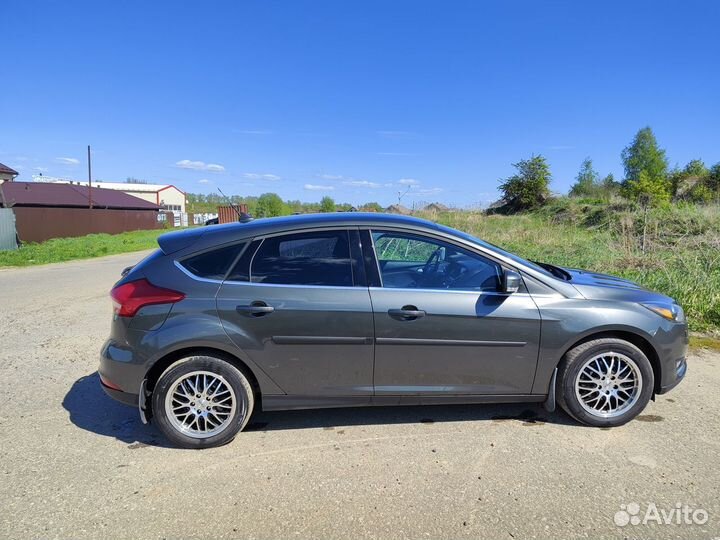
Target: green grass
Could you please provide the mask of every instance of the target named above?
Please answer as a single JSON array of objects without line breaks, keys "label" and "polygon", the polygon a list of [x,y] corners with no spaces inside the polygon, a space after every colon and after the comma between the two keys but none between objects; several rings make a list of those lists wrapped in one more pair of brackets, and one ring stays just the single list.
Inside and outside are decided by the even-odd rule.
[{"label": "green grass", "polygon": [[0,267],[13,267],[35,265],[90,258],[156,248],[157,244],[157,237],[168,231],[164,229],[159,230],[133,231],[114,235],[106,234],[93,234],[81,237],[52,239],[41,243],[28,243],[13,251],[0,251]]},{"label": "green grass", "polygon": [[720,339],[712,336],[700,335],[690,335],[690,347],[694,349],[708,349],[714,351],[720,351]]},{"label": "green grass", "polygon": [[645,247],[644,252],[637,229],[638,213],[606,211],[608,219],[598,219],[594,215],[591,225],[566,214],[561,220],[551,217],[547,212],[509,216],[487,216],[481,213],[453,212],[423,216],[444,224],[463,230],[526,258],[563,266],[581,268],[625,277],[676,299],[686,312],[691,330],[720,334],[720,212],[716,209],[679,209],[658,211],[647,219]]}]

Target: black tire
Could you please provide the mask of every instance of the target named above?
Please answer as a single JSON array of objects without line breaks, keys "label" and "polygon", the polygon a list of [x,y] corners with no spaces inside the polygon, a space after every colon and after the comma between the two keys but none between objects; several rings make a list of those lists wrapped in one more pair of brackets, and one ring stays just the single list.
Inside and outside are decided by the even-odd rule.
[{"label": "black tire", "polygon": [[[153,417],[158,427],[168,440],[180,447],[194,449],[215,447],[227,444],[245,427],[253,411],[254,405],[254,396],[251,384],[246,376],[232,364],[220,358],[202,355],[188,357],[176,362],[163,373],[155,386],[152,396]],[[208,372],[230,387],[235,397],[235,413],[225,422],[220,424],[221,431],[206,437],[193,436],[190,431],[183,432],[170,417],[172,411],[167,411],[166,400],[168,394],[177,382],[193,372]],[[209,400],[208,405],[212,408],[213,403]],[[203,426],[208,426],[203,421]]]},{"label": "black tire", "polygon": [[[567,353],[561,362],[558,370],[556,388],[558,403],[567,413],[578,421],[584,424],[597,427],[614,427],[622,425],[635,418],[646,406],[653,394],[654,384],[654,373],[650,362],[645,354],[636,346],[624,340],[613,338],[601,338],[584,343],[574,348]],[[583,366],[587,361],[603,353],[619,353],[631,359],[637,367],[642,381],[642,387],[634,404],[616,416],[612,417],[606,417],[589,413],[583,406],[575,391],[576,381]]]}]

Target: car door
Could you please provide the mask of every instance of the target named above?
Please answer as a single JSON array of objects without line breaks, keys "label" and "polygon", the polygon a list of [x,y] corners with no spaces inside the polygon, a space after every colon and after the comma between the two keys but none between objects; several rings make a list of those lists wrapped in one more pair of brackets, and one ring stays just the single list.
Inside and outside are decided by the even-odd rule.
[{"label": "car door", "polygon": [[[431,235],[379,229],[363,233],[367,261],[377,265],[380,281],[370,288],[376,336],[374,383],[376,395],[445,395],[530,394],[537,361],[540,335],[540,312],[530,296],[522,290],[511,294],[501,292],[503,267],[489,257]],[[374,268],[368,267],[369,280]]]},{"label": "car door", "polygon": [[254,240],[223,283],[217,295],[217,308],[226,331],[243,355],[248,355],[287,395],[308,397],[353,396],[371,396],[373,364],[373,318],[368,289],[364,280],[357,229],[329,229],[280,234]]}]

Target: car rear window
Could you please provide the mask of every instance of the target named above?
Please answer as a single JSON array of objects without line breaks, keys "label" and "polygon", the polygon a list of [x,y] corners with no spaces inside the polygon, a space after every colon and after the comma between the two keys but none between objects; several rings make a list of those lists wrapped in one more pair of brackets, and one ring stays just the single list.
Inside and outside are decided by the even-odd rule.
[{"label": "car rear window", "polygon": [[201,278],[210,279],[222,280],[230,267],[244,247],[245,243],[240,243],[205,252],[180,261],[180,264],[193,274]]},{"label": "car rear window", "polygon": [[352,264],[348,231],[326,231],[291,234],[267,238],[263,242],[253,260],[250,279],[254,283],[335,286],[353,286]]}]

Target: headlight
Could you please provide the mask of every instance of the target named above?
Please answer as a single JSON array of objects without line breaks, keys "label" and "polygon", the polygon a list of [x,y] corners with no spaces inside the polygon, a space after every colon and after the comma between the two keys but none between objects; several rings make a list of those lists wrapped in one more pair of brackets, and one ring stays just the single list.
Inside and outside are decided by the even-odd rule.
[{"label": "headlight", "polygon": [[641,305],[668,320],[679,322],[684,322],[684,314],[682,308],[678,305],[674,303],[656,302],[658,303],[652,302],[648,303],[642,303]]}]

